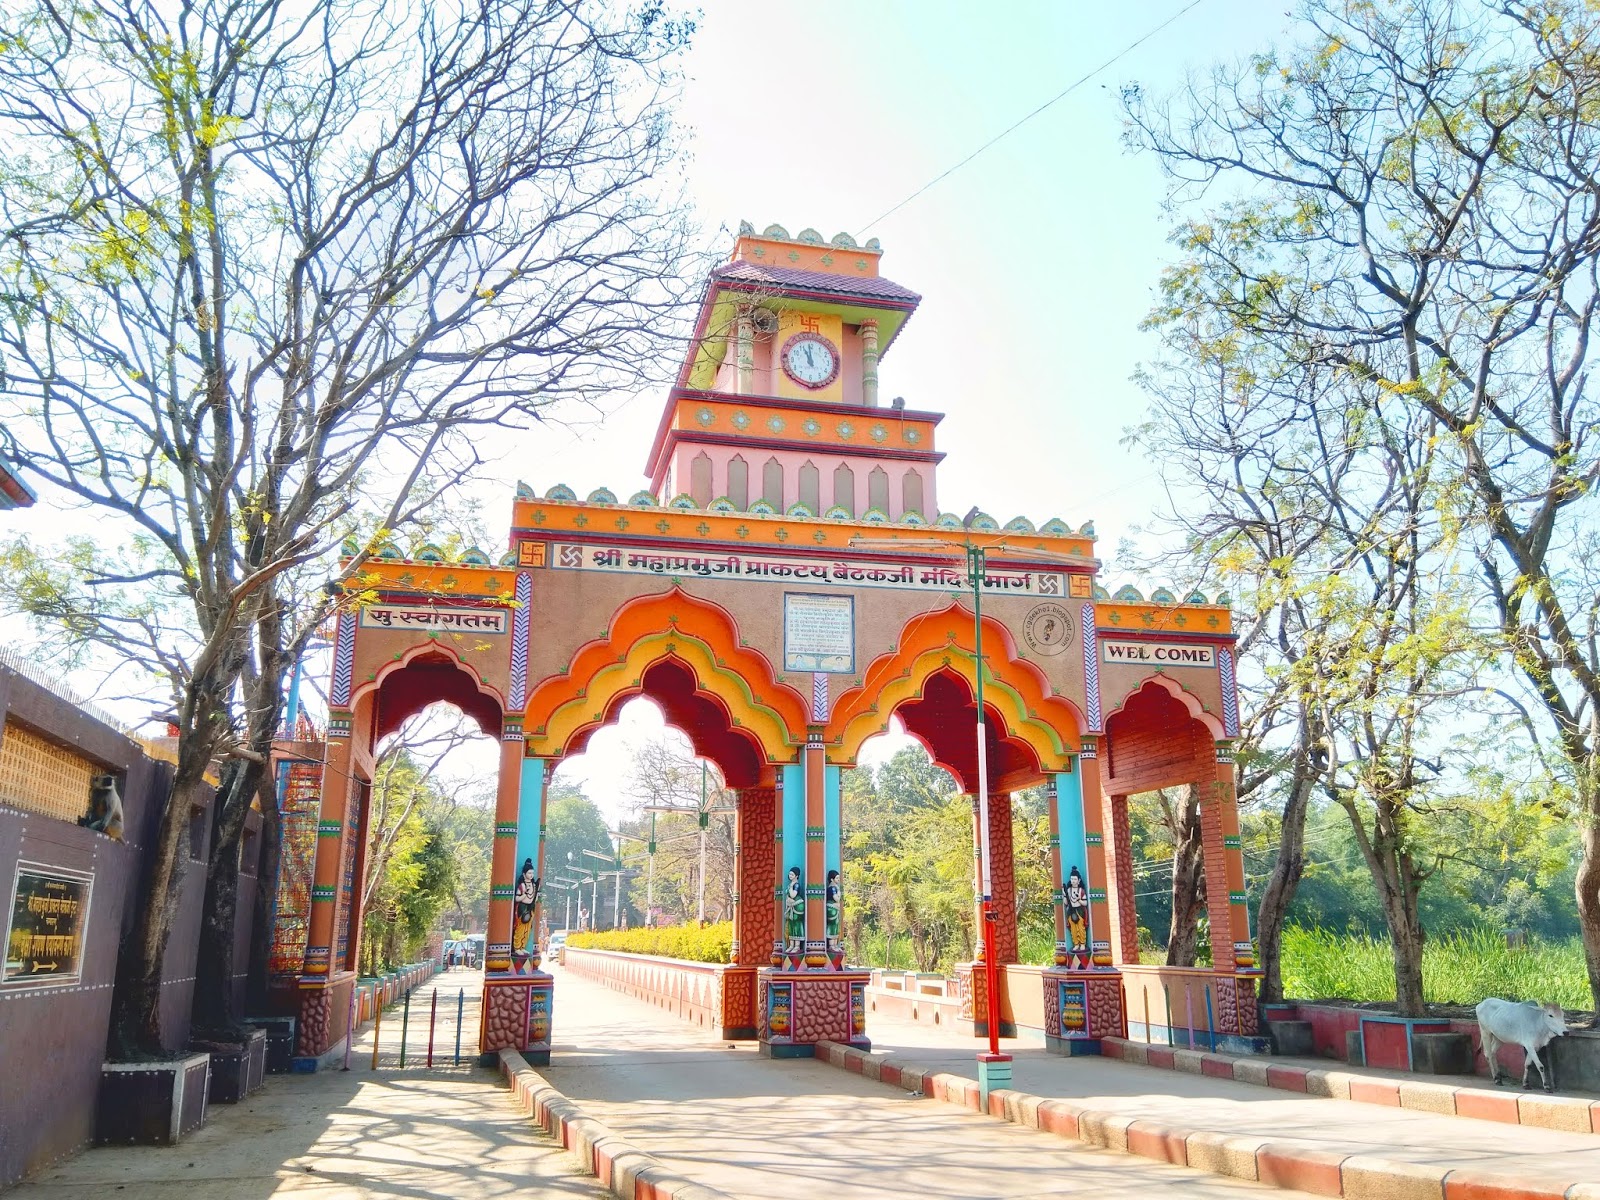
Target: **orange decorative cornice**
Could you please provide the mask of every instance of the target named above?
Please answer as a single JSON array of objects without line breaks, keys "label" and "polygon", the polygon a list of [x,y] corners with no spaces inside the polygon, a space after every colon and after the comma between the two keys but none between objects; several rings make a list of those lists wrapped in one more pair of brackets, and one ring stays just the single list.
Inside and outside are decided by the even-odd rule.
[{"label": "orange decorative cornice", "polygon": [[[854,763],[864,740],[887,729],[890,716],[901,703],[920,697],[928,677],[942,670],[952,670],[976,689],[976,661],[972,610],[954,601],[942,610],[917,616],[903,626],[896,648],[870,663],[859,686],[847,690],[837,700],[825,733],[829,761],[841,764]],[[1078,748],[1086,723],[1072,701],[1054,694],[1046,677],[1034,664],[1018,656],[1016,644],[1004,625],[985,617],[984,701],[1000,713],[1010,735],[1028,743],[1045,771],[1064,770]]]}]

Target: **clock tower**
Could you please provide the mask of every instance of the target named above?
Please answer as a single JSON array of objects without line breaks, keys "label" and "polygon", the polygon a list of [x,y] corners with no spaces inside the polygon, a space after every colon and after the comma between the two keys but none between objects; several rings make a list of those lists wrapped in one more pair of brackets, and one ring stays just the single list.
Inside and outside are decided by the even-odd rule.
[{"label": "clock tower", "polygon": [[759,233],[743,222],[729,261],[713,271],[699,310],[694,340],[667,404],[645,468],[657,503],[727,511],[923,524],[937,514],[934,469],[942,457],[933,444],[941,414],[879,404],[878,364],[921,300],[917,294],[879,275],[878,240],[859,245],[844,232],[828,240],[809,228],[793,236],[776,224]]}]

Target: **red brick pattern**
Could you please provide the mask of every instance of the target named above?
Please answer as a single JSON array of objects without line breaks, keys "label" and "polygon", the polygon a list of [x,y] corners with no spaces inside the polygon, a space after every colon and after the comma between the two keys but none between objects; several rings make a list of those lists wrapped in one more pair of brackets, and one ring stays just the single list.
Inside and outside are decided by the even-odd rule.
[{"label": "red brick pattern", "polygon": [[1118,963],[1136,963],[1140,962],[1138,945],[1136,893],[1126,795],[1107,795],[1105,799],[1105,824],[1111,862],[1112,879],[1109,891],[1110,913],[1116,936],[1112,939],[1114,960]]},{"label": "red brick pattern", "polygon": [[989,827],[992,895],[995,920],[996,962],[1000,964],[1019,962],[1018,934],[1015,892],[1013,819],[1011,798],[1008,794],[991,794],[989,802]]},{"label": "red brick pattern", "polygon": [[738,931],[740,950],[738,961],[740,965],[766,965],[770,959],[777,921],[774,893],[777,879],[774,834],[775,788],[748,788],[739,792],[739,827],[740,857]]}]

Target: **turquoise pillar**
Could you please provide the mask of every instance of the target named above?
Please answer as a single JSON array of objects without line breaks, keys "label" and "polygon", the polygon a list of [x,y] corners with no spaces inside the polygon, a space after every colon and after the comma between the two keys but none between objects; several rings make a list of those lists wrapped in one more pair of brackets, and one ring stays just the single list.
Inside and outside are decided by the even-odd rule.
[{"label": "turquoise pillar", "polygon": [[1062,875],[1062,891],[1066,922],[1066,942],[1068,965],[1076,969],[1087,969],[1091,964],[1090,901],[1086,832],[1080,771],[1054,774],[1057,825]]},{"label": "turquoise pillar", "polygon": [[539,758],[524,758],[521,767],[518,801],[517,835],[512,897],[512,971],[516,974],[533,974],[538,947],[535,881],[543,878],[543,831],[546,760]]},{"label": "turquoise pillar", "polygon": [[830,962],[837,968],[843,962],[842,940],[842,769],[829,763],[824,769],[824,844],[826,935]]},{"label": "turquoise pillar", "polygon": [[778,862],[779,874],[777,893],[778,909],[783,930],[785,966],[798,967],[804,956],[805,924],[806,842],[806,794],[803,762],[781,766],[779,776],[781,815]]}]

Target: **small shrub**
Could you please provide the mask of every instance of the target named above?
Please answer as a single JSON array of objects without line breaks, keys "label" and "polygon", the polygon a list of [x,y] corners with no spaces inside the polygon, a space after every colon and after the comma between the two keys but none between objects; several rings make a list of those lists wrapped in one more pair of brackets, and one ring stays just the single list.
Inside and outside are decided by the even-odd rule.
[{"label": "small shrub", "polygon": [[730,921],[699,926],[685,925],[569,934],[567,945],[572,947],[606,950],[673,958],[696,962],[725,964],[731,962],[733,927]]}]

